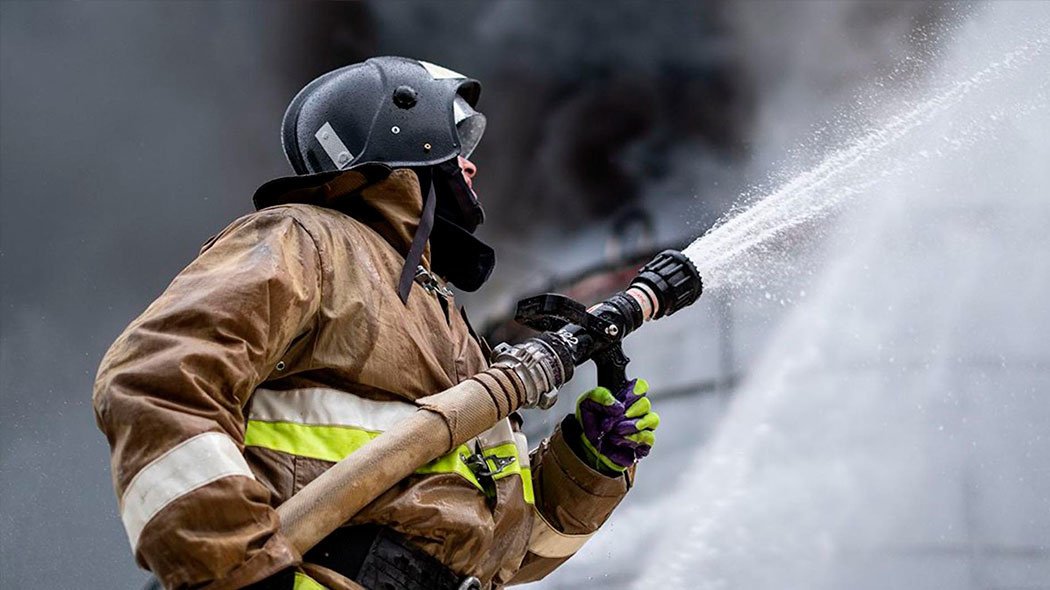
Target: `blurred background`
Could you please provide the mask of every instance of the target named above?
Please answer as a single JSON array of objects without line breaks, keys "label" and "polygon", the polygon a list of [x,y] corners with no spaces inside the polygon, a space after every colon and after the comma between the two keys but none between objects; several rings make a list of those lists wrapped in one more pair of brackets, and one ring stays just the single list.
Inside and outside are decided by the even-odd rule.
[{"label": "blurred background", "polygon": [[[956,588],[973,590],[1050,588],[1050,316],[1045,295],[1050,285],[1050,197],[1048,4],[883,2],[532,2],[520,0],[417,2],[0,2],[0,587],[129,588],[142,584],[117,513],[105,441],[95,426],[90,401],[94,370],[111,342],[163,289],[208,238],[251,208],[250,197],[261,182],[291,173],[280,148],[279,118],[298,89],[322,72],[375,55],[406,55],[441,64],[481,80],[489,131],[475,156],[488,221],[478,232],[498,250],[498,268],[487,288],[463,298],[477,325],[498,341],[518,336],[507,318],[516,299],[552,288],[586,299],[602,297],[655,249],[685,246],[737,205],[746,205],[931,93],[960,100],[832,188],[854,193],[853,205],[779,243],[747,280],[713,290],[688,310],[629,339],[633,373],[648,378],[662,423],[656,449],[640,468],[637,486],[601,533],[537,588]],[[545,435],[594,377],[584,368],[550,414],[530,413],[525,426],[534,438]]]}]

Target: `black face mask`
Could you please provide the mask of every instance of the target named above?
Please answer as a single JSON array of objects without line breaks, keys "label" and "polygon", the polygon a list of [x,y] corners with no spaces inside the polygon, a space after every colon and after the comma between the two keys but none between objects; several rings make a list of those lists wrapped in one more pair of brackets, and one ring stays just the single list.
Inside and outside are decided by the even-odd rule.
[{"label": "black face mask", "polygon": [[476,291],[490,276],[495,264],[495,254],[492,248],[475,237],[473,233],[484,220],[484,213],[476,195],[466,182],[457,159],[453,159],[429,168],[429,175],[436,197],[436,211],[433,228],[430,238],[433,271],[461,289],[469,292]]},{"label": "black face mask", "polygon": [[430,167],[430,175],[437,198],[437,215],[459,226],[469,233],[473,233],[484,220],[484,213],[476,194],[467,183],[457,159],[452,159],[440,164]]},{"label": "black face mask", "polygon": [[495,254],[492,248],[456,224],[442,217],[437,217],[430,237],[432,265],[434,272],[444,278],[463,291],[472,292],[477,290],[488,280],[495,266]]}]

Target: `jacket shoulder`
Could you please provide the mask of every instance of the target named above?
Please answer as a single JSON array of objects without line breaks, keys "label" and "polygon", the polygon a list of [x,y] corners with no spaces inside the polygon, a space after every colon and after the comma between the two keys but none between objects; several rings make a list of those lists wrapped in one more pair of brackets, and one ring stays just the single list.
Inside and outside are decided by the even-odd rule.
[{"label": "jacket shoulder", "polygon": [[260,228],[295,228],[309,235],[315,244],[319,248],[331,239],[332,230],[336,227],[358,226],[359,222],[335,210],[314,205],[293,203],[271,206],[242,216],[232,221],[222,231],[208,239],[200,248],[201,254],[225,236],[244,230],[249,227]]},{"label": "jacket shoulder", "polygon": [[333,226],[344,225],[353,220],[338,211],[328,208],[309,204],[291,203],[268,207],[247,215],[248,219],[253,217],[291,220],[316,237],[324,228]]},{"label": "jacket shoulder", "polygon": [[301,226],[317,240],[328,238],[334,233],[344,232],[348,230],[358,233],[367,228],[365,224],[349,215],[338,210],[332,208],[309,204],[291,203],[272,206],[258,211],[249,215],[265,215],[282,218],[290,218]]}]

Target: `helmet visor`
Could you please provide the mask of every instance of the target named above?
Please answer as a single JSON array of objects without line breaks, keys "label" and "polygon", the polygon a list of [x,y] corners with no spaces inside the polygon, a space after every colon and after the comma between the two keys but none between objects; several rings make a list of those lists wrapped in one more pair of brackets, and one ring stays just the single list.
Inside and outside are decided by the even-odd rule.
[{"label": "helmet visor", "polygon": [[463,97],[456,95],[453,104],[455,123],[461,146],[460,155],[467,158],[471,155],[481,140],[485,130],[486,124],[486,117],[472,108]]}]

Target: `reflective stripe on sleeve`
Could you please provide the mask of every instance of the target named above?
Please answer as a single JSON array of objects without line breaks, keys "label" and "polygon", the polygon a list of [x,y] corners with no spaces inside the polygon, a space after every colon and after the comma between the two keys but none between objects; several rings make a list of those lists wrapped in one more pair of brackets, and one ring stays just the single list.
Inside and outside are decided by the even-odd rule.
[{"label": "reflective stripe on sleeve", "polygon": [[594,533],[573,535],[564,533],[554,528],[543,516],[538,509],[533,509],[534,518],[532,531],[528,547],[528,551],[538,556],[546,558],[565,558],[574,555]]},{"label": "reflective stripe on sleeve", "polygon": [[138,540],[146,524],[158,513],[175,500],[201,487],[224,477],[237,476],[254,477],[235,442],[225,434],[217,432],[206,432],[193,437],[173,447],[141,469],[130,482],[121,499],[121,515],[132,549],[137,549]]}]

